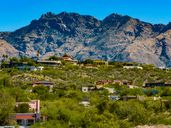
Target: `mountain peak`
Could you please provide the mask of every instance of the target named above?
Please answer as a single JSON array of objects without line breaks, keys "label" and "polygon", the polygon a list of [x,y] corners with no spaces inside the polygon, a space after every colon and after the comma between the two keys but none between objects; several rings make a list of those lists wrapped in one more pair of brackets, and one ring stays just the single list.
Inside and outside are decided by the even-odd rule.
[{"label": "mountain peak", "polygon": [[47,13],[42,15],[40,19],[44,19],[54,17],[55,15],[55,14],[51,12],[47,12]]}]

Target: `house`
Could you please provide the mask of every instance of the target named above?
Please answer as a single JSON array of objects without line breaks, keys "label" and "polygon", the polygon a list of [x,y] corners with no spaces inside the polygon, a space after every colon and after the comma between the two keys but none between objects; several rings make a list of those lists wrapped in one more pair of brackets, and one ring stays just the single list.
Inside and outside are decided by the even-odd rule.
[{"label": "house", "polygon": [[127,87],[131,89],[138,88],[140,87],[132,85],[127,85]]},{"label": "house", "polygon": [[159,96],[160,97],[153,97],[153,99],[154,101],[163,99]]},{"label": "house", "polygon": [[109,96],[109,100],[116,101],[120,99],[118,95],[109,95],[108,98]]},{"label": "house", "polygon": [[82,87],[82,92],[88,92],[88,87]]},{"label": "house", "polygon": [[84,106],[87,107],[90,105],[89,99],[86,97],[83,98],[83,99],[79,104]]},{"label": "house", "polygon": [[24,127],[29,126],[35,123],[40,120],[40,114],[38,113],[16,113],[15,115],[15,119],[18,124],[19,125]]},{"label": "house", "polygon": [[95,90],[95,87],[93,86],[89,86],[87,87],[82,87],[82,92],[87,92]]},{"label": "house", "polygon": [[78,61],[79,60],[72,60],[74,59],[70,56],[66,54],[64,54],[61,58],[62,60],[70,63],[74,65],[77,65]]},{"label": "house", "polygon": [[94,60],[93,63],[95,65],[103,65],[108,66],[108,62],[107,61],[99,60]]},{"label": "house", "polygon": [[157,82],[155,83],[145,83],[144,82],[143,87],[147,88],[148,87],[171,87],[171,83],[167,82]]},{"label": "house", "polygon": [[54,83],[53,82],[45,81],[36,81],[38,82],[33,82],[32,87],[41,86],[48,87],[50,89],[50,93],[51,92],[54,86]]},{"label": "house", "polygon": [[36,66],[30,66],[30,71],[42,71],[44,67],[42,66],[34,67]]},{"label": "house", "polygon": [[25,104],[25,103],[29,105],[29,110],[30,108],[31,113],[18,113],[14,114],[14,118],[19,125],[25,127],[23,126],[27,126],[31,125],[40,120],[40,100],[32,100],[28,102],[16,102],[16,107],[17,107],[21,104]]},{"label": "house", "polygon": [[96,82],[96,88],[99,89],[103,88],[104,86],[108,84],[112,84],[114,82],[111,80],[100,80]]},{"label": "house", "polygon": [[[165,83],[163,82],[157,82],[159,83],[155,82],[157,83],[145,83],[144,82],[143,87],[147,88],[148,87],[161,87],[165,86]],[[166,83],[166,85],[167,85],[167,84]]]},{"label": "house", "polygon": [[39,86],[45,86],[51,88],[53,88],[54,84],[53,82],[45,81],[36,81],[38,82],[34,82],[32,85],[32,87]]},{"label": "house", "polygon": [[72,57],[66,54],[65,53],[62,57],[62,60],[67,61],[72,61],[73,60]]},{"label": "house", "polygon": [[105,87],[104,89],[105,89],[111,94],[115,93],[116,92],[114,88]]},{"label": "house", "polygon": [[90,69],[97,69],[99,68],[95,65],[91,64],[84,64],[84,67]]},{"label": "house", "polygon": [[119,86],[123,85],[123,82],[120,80],[115,80],[114,79],[113,84],[121,85]]},{"label": "house", "polygon": [[41,71],[45,68],[42,66],[38,66],[37,69],[39,71]]},{"label": "house", "polygon": [[37,68],[35,66],[31,66],[30,69],[30,71],[37,71]]},{"label": "house", "polygon": [[123,66],[124,69],[138,69],[143,70],[143,67],[139,66]]},{"label": "house", "polygon": [[30,108],[29,107],[30,111],[32,111],[34,113],[40,113],[40,100],[32,100],[28,102],[16,102],[16,106],[17,108],[19,104],[24,104],[24,103],[28,104]]},{"label": "house", "polygon": [[131,85],[132,83],[132,81],[126,80],[122,80],[122,85]]},{"label": "house", "polygon": [[158,69],[163,70],[169,71],[168,70],[170,69],[168,68],[167,68],[163,66],[164,67],[160,66],[162,67],[158,67]]},{"label": "house", "polygon": [[133,99],[137,99],[137,96],[122,96],[122,100],[125,101],[132,100]]},{"label": "house", "polygon": [[102,87],[108,84],[117,84],[121,86],[122,85],[130,85],[133,83],[131,81],[125,80],[99,80],[101,81],[97,81],[96,84],[97,89],[104,88]]},{"label": "house", "polygon": [[43,65],[50,66],[55,67],[53,66],[58,66],[62,64],[61,61],[57,61],[45,60],[38,60],[37,63]]}]

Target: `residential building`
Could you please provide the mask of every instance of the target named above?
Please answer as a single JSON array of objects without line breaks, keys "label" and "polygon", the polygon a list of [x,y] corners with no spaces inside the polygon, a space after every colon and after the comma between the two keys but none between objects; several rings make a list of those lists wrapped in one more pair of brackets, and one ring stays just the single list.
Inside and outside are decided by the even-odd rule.
[{"label": "residential building", "polygon": [[115,93],[116,92],[114,88],[105,87],[106,90],[111,94]]},{"label": "residential building", "polygon": [[147,88],[148,87],[161,87],[165,86],[165,83],[163,82],[158,82],[154,83],[145,83],[144,82],[143,87]]},{"label": "residential building", "polygon": [[108,62],[103,60],[94,60],[93,63],[95,65],[103,65],[108,66]]},{"label": "residential building", "polygon": [[83,99],[79,104],[84,106],[87,107],[90,105],[90,101],[89,101],[88,97],[84,97]]},{"label": "residential building", "polygon": [[131,89],[138,88],[140,87],[133,85],[127,85],[127,87]]},{"label": "residential building", "polygon": [[137,99],[137,96],[122,96],[123,101],[129,101],[127,100]]},{"label": "residential building", "polygon": [[28,126],[29,126],[35,123],[40,120],[40,114],[38,113],[16,113],[15,118],[15,119],[18,124],[19,125],[25,128]]},{"label": "residential building", "polygon": [[66,54],[64,54],[61,58],[62,60],[70,63],[74,65],[77,65],[78,61],[79,60],[74,60],[73,57],[70,56]]},{"label": "residential building", "polygon": [[38,60],[37,63],[43,65],[50,66],[54,67],[52,66],[58,66],[62,64],[61,61],[57,61],[45,60]]},{"label": "residential building", "polygon": [[140,66],[123,66],[124,69],[138,69],[142,70],[144,68]]},{"label": "residential building", "polygon": [[72,61],[73,60],[72,57],[66,54],[65,53],[62,57],[62,60],[67,61]]},{"label": "residential building", "polygon": [[37,69],[39,71],[41,71],[45,68],[42,66],[38,66]]},{"label": "residential building", "polygon": [[121,98],[117,95],[110,95],[108,96],[110,100],[116,101],[120,99]]},{"label": "residential building", "polygon": [[87,92],[95,90],[95,86],[89,86],[85,87],[82,87],[82,92]]},{"label": "residential building", "polygon": [[30,109],[30,111],[32,111],[34,113],[40,113],[40,100],[32,100],[28,102],[16,102],[16,106],[17,108],[19,104],[24,104],[25,103],[29,105]]},{"label": "residential building", "polygon": [[38,82],[33,82],[32,87],[41,86],[47,87],[51,90],[48,90],[51,92],[54,86],[54,83],[53,82],[45,81],[36,81]]},{"label": "residential building", "polygon": [[16,102],[16,107],[17,107],[21,104],[28,104],[29,106],[30,112],[32,113],[18,113],[14,114],[14,117],[13,117],[19,125],[25,127],[31,125],[40,120],[40,100],[32,100],[28,102]]},{"label": "residential building", "polygon": [[35,66],[31,66],[30,69],[30,71],[37,71],[38,70]]}]

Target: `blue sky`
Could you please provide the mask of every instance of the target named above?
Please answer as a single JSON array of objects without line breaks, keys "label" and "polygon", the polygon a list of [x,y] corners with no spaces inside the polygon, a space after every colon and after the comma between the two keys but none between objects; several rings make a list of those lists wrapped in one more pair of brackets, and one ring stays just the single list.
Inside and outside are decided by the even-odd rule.
[{"label": "blue sky", "polygon": [[138,18],[144,21],[154,23],[160,23],[167,24],[170,20],[171,22],[171,0],[1,0],[0,15],[0,31],[13,31],[19,28],[29,24],[33,19],[37,19],[43,14],[47,12],[53,12],[57,14],[63,11],[70,12],[76,12],[82,14],[86,14],[94,16],[99,19],[102,19],[108,15],[112,13],[116,13],[124,15],[128,15],[133,17]]}]

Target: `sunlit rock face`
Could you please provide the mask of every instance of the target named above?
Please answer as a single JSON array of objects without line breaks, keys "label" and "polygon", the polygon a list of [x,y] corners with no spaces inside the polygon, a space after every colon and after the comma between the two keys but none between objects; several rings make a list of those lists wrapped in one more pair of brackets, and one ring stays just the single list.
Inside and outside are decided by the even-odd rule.
[{"label": "sunlit rock face", "polygon": [[10,57],[14,57],[19,55],[19,52],[11,45],[5,41],[4,40],[0,40],[0,60],[4,59],[5,55],[7,57],[5,58]]}]

